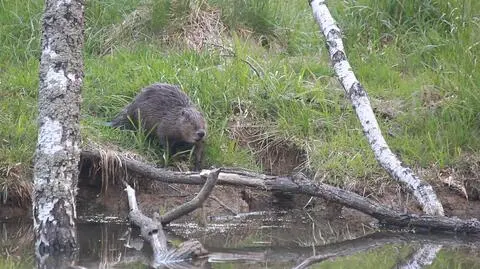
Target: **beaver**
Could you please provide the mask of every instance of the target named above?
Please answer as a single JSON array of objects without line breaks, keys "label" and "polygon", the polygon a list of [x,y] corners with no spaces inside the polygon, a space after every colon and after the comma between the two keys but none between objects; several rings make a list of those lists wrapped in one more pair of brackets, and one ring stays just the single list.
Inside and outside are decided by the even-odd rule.
[{"label": "beaver", "polygon": [[135,126],[140,126],[143,130],[157,138],[162,146],[167,149],[170,154],[174,154],[178,149],[186,146],[190,148],[194,145],[194,170],[199,170],[203,159],[204,143],[207,133],[206,128],[206,123],[204,117],[191,100],[180,88],[180,86],[161,83],[156,83],[142,89],[137,95],[132,102],[125,107],[109,124],[110,126],[131,129]]}]

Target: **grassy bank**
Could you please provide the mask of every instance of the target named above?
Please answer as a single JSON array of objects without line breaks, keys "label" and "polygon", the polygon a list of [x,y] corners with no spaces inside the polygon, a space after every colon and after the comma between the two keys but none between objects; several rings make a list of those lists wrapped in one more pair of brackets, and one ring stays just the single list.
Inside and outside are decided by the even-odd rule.
[{"label": "grassy bank", "polygon": [[[206,165],[233,166],[272,170],[281,151],[300,156],[289,168],[297,165],[336,184],[345,184],[360,180],[373,180],[384,176],[368,147],[356,118],[336,81],[328,62],[327,53],[306,1],[250,0],[171,1],[159,0],[148,3],[141,1],[90,0],[86,6],[85,75],[83,94],[82,132],[83,140],[112,145],[139,153],[160,164],[164,162],[163,152],[138,134],[107,128],[103,124],[110,119],[143,87],[157,81],[180,84],[205,113],[209,127],[209,135]],[[479,150],[480,98],[477,93],[480,77],[477,59],[480,54],[480,2],[472,0],[394,0],[354,0],[328,3],[345,35],[346,51],[357,75],[368,91],[386,138],[394,151],[410,166],[435,167],[455,166],[467,154],[477,154]],[[5,194],[22,193],[22,182],[28,181],[36,142],[36,97],[38,86],[38,61],[40,53],[40,24],[43,0],[0,1],[0,181],[1,191]]]}]

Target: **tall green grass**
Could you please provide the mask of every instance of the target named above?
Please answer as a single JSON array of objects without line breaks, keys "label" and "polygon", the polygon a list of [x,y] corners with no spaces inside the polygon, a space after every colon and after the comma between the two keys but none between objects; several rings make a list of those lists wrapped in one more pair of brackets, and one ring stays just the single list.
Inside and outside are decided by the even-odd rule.
[{"label": "tall green grass", "polygon": [[[307,2],[279,1],[232,1],[228,0],[192,1],[105,1],[91,0],[86,7],[85,73],[82,114],[82,134],[84,138],[138,152],[153,160],[162,159],[163,150],[130,132],[112,129],[103,124],[115,116],[141,88],[158,81],[181,85],[205,113],[209,128],[206,165],[243,166],[254,169],[261,169],[253,154],[232,137],[231,128],[240,107],[247,112],[244,121],[265,126],[265,131],[292,141],[309,155],[308,169],[326,174],[329,181],[340,184],[361,178],[370,179],[383,176],[364,138],[357,120],[332,72],[323,43]],[[380,103],[392,100],[402,105],[392,108],[397,112],[395,118],[384,118],[378,113],[380,124],[393,150],[410,165],[449,167],[459,161],[465,152],[478,153],[480,142],[478,134],[480,102],[477,92],[480,79],[478,61],[480,37],[479,21],[480,2],[472,0],[413,0],[351,0],[328,3],[345,36],[346,51],[355,72],[373,100]],[[43,0],[0,1],[0,166],[21,163],[29,170],[36,143],[36,94],[38,86],[38,61],[40,50],[40,24]],[[162,42],[162,36],[180,30],[185,17],[196,8],[218,9],[227,31],[223,35],[230,53],[220,49],[197,52],[186,47]],[[151,4],[151,15],[129,28],[127,33],[115,36],[115,40],[107,50],[104,43],[112,36],[111,29],[121,24],[137,7]]]},{"label": "tall green grass", "polygon": [[[478,47],[480,40],[480,2],[465,0],[443,1],[432,0],[424,1],[408,1],[404,0],[386,1],[375,1],[352,1],[343,8],[348,19],[343,21],[350,49],[349,55],[357,69],[360,80],[366,84],[369,91],[374,95],[399,97],[408,102],[407,111],[399,120],[403,130],[402,135],[391,142],[407,160],[424,165],[434,163],[444,166],[458,161],[464,151],[476,151],[479,145],[478,132],[478,119],[480,104],[477,95],[480,76],[477,60],[480,51]],[[422,100],[422,95],[429,90],[430,99],[433,95],[435,100]],[[424,103],[435,103],[433,107],[428,107]],[[363,45],[368,44],[369,54]],[[372,68],[371,63],[375,63],[376,68]]]},{"label": "tall green grass", "polygon": [[41,14],[43,7],[43,1],[18,1],[0,0],[0,7],[0,69],[6,69],[12,64],[19,64],[35,58],[39,58],[40,54],[40,45],[39,38]]}]

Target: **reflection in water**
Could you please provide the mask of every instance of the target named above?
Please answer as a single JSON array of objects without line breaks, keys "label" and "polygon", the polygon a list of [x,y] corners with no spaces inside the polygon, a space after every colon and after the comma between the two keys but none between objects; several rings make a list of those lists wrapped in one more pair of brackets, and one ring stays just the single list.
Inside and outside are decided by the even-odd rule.
[{"label": "reflection in water", "polygon": [[436,257],[438,252],[442,249],[442,245],[430,244],[424,244],[420,249],[416,250],[406,262],[402,263],[397,266],[398,269],[418,269],[426,267],[427,265],[431,265]]},{"label": "reflection in water", "polygon": [[21,220],[16,220],[9,223],[0,222],[0,268],[33,268],[35,262],[34,259],[34,252],[33,243],[34,239],[33,226],[29,222]]},{"label": "reflection in water", "polygon": [[73,251],[75,252],[67,253],[61,252],[54,255],[46,254],[40,255],[42,254],[37,253],[36,260],[35,264],[36,268],[48,269],[55,268],[70,268],[75,264],[78,259],[77,254],[78,256],[78,251]]},{"label": "reflection in water", "polygon": [[[387,249],[386,247],[393,245],[398,248],[405,239],[395,234],[385,234],[379,233],[352,240],[346,241],[341,243],[329,245],[319,249],[319,253],[317,255],[307,258],[298,265],[293,268],[296,269],[302,269],[307,268],[312,265],[322,263],[331,259],[342,257],[352,257],[356,255],[366,256],[365,253],[378,253],[382,251],[377,249]],[[413,253],[404,259],[407,262],[399,262],[400,266],[394,263],[394,268],[403,269],[419,269],[431,264],[442,247],[441,245],[431,244],[425,244],[420,248],[412,249]],[[384,262],[391,263],[391,262],[384,258]],[[374,263],[374,265],[379,266],[379,264]],[[417,240],[413,240],[414,244]],[[404,246],[408,244],[403,243]],[[370,268],[368,265],[366,268]]]},{"label": "reflection in water", "polygon": [[[198,238],[211,253],[207,258],[190,263],[176,264],[162,267],[179,269],[188,268],[291,268],[314,255],[338,255],[343,253],[344,257],[315,264],[312,268],[426,268],[480,268],[480,258],[470,253],[478,253],[480,239],[471,236],[467,238],[449,235],[437,237],[418,234],[380,233],[365,235],[362,230],[347,229],[337,224],[324,224],[315,217],[301,216],[292,217],[291,212],[283,215],[258,214],[256,217],[248,216],[237,221],[230,219],[228,221],[214,220],[205,227],[199,227],[191,223],[173,225],[169,227],[167,235],[172,245],[176,245],[188,238]],[[78,225],[78,238],[80,249],[76,265],[88,268],[149,268],[150,254],[148,247],[138,236],[138,232],[125,223],[85,223]],[[10,221],[0,223],[0,268],[34,268],[33,252],[33,231],[30,221]]]},{"label": "reflection in water", "polygon": [[111,224],[105,223],[101,224],[89,223],[78,225],[78,239],[80,247],[79,260],[81,265],[91,268],[108,268],[109,265],[119,262],[123,257],[127,255],[128,248],[124,246],[125,242],[122,236],[128,229],[127,224]]}]

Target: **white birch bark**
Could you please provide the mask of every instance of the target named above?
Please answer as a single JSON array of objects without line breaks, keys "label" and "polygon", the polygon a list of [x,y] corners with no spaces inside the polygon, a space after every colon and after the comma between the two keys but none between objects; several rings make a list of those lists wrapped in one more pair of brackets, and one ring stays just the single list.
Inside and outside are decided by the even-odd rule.
[{"label": "white birch bark", "polygon": [[82,57],[84,18],[84,0],[46,0],[42,28],[42,51],[39,76],[40,80],[38,102],[38,121],[39,127],[33,179],[34,179],[33,208],[34,228],[36,241],[35,248],[37,259],[43,262],[51,253],[64,252],[71,252],[77,250],[75,200],[78,177],[78,165],[80,157],[80,133],[79,124],[81,97],[81,89],[83,77],[83,61]]},{"label": "white birch bark", "polygon": [[426,214],[435,215],[444,215],[444,210],[433,189],[428,183],[423,181],[408,167],[399,160],[392,152],[388,146],[382,134],[372,109],[366,92],[363,87],[357,79],[347,59],[341,36],[341,32],[330,13],[325,0],[314,0],[310,2],[316,22],[320,27],[322,33],[325,38],[334,70],[338,78],[351,102],[363,129],[365,135],[374,153],[377,160],[384,169],[395,179],[405,184],[417,199]]}]

